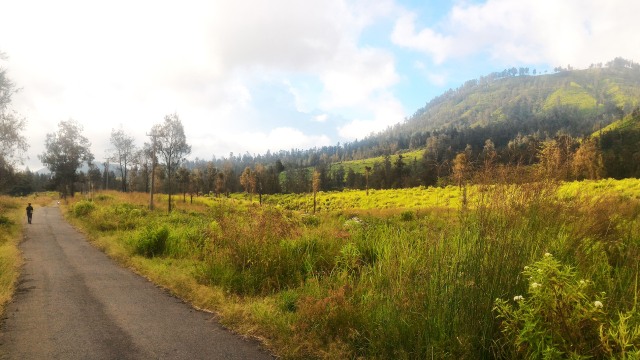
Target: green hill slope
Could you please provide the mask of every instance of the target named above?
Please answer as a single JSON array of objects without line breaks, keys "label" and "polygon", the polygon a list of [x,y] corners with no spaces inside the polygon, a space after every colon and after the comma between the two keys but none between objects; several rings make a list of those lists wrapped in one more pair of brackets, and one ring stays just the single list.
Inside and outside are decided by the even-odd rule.
[{"label": "green hill slope", "polygon": [[507,128],[517,128],[521,132],[526,133],[539,130],[551,133],[564,130],[575,135],[592,132],[594,126],[604,126],[620,118],[623,113],[628,113],[640,103],[640,65],[617,58],[605,67],[595,67],[583,70],[564,71],[549,75],[525,76],[502,76],[503,73],[495,73],[479,79],[469,81],[456,90],[451,90],[429,102],[406,121],[389,131],[395,132],[396,136],[409,136],[413,134],[449,128],[459,129],[500,125]]},{"label": "green hill slope", "polygon": [[600,145],[603,153],[605,169],[608,176],[619,179],[632,177],[636,178],[640,177],[640,109],[636,108],[632,113],[617,121],[611,124],[602,130],[593,135],[599,137]]},{"label": "green hill slope", "polygon": [[604,133],[612,132],[613,131],[617,132],[628,131],[640,130],[640,112],[635,111],[630,114],[619,120],[615,121],[602,129],[602,131],[595,132],[593,135],[598,137]]}]

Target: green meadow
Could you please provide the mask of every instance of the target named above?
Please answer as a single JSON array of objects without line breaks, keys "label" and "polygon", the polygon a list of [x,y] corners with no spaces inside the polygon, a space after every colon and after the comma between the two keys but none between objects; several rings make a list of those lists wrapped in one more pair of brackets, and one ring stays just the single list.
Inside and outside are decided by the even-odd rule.
[{"label": "green meadow", "polygon": [[[361,174],[365,174],[365,167],[373,168],[375,163],[382,164],[384,161],[384,156],[380,156],[376,157],[372,157],[360,160],[354,160],[338,162],[332,165],[332,170],[340,166],[343,166],[346,173],[350,168],[356,173]],[[399,155],[403,155],[403,160],[405,164],[411,164],[414,160],[421,161],[424,153],[424,149],[419,150],[414,150],[403,152],[399,154],[390,155],[389,158],[392,164],[396,162],[399,156]]]},{"label": "green meadow", "polygon": [[65,208],[66,216],[89,235],[95,244],[113,257],[200,308],[214,311],[224,325],[244,335],[258,338],[277,355],[286,359],[374,358],[381,359],[448,358],[452,359],[535,358],[608,358],[631,359],[640,355],[640,316],[638,311],[640,243],[640,179],[565,182],[549,182],[528,184],[382,190],[319,193],[314,215],[312,194],[264,196],[262,206],[239,193],[230,198],[198,197],[191,203],[177,199],[174,212],[166,214],[166,198],[158,198],[155,211],[147,210],[147,195],[106,192],[75,198]]}]

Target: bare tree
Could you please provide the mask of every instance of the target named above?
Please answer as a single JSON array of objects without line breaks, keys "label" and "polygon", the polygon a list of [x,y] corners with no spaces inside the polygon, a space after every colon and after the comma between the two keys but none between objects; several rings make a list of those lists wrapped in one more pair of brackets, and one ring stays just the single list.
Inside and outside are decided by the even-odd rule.
[{"label": "bare tree", "polygon": [[145,142],[142,148],[135,151],[131,162],[134,170],[132,176],[130,176],[133,180],[133,191],[142,191],[148,194],[149,190],[151,173],[151,168],[153,160],[153,149],[151,144]]},{"label": "bare tree", "polygon": [[317,201],[316,202],[317,193],[320,189],[321,185],[321,173],[316,168],[313,173],[312,180],[313,200],[313,211],[314,215],[316,213],[316,209]]},{"label": "bare tree", "polygon": [[469,157],[468,156],[469,152],[465,152],[458,153],[453,161],[452,175],[458,186],[462,191],[462,205],[465,209],[467,205],[467,193],[466,180],[471,169]]},{"label": "bare tree", "polygon": [[576,152],[573,159],[573,167],[574,175],[578,180],[587,179],[601,179],[604,170],[602,154],[597,143],[597,138],[589,138],[583,140]]},{"label": "bare tree", "polygon": [[119,162],[119,168],[122,180],[122,191],[126,193],[128,181],[127,170],[129,164],[133,159],[136,150],[133,137],[126,134],[122,128],[118,129],[119,130],[112,129],[110,141],[114,148],[113,149],[112,158]]},{"label": "bare tree", "polygon": [[369,193],[369,178],[372,168],[369,166],[365,166],[365,184],[366,194],[368,197]]},{"label": "bare tree", "polygon": [[189,180],[188,189],[190,196],[190,202],[192,205],[194,195],[198,197],[201,193],[204,185],[203,176],[201,169],[196,168],[191,171],[189,175]]},{"label": "bare tree", "polygon": [[252,201],[252,197],[255,192],[256,188],[257,181],[255,172],[251,170],[251,168],[247,166],[243,172],[240,177],[240,184],[244,187],[246,192],[250,194],[250,201]]},{"label": "bare tree", "polygon": [[216,197],[218,197],[226,191],[226,184],[225,173],[223,172],[218,172],[215,179],[215,193]]},{"label": "bare tree", "polygon": [[166,115],[164,119],[164,123],[155,125],[152,132],[156,134],[160,134],[157,139],[158,140],[157,149],[165,165],[167,173],[168,195],[169,199],[168,204],[168,213],[172,208],[171,197],[173,190],[172,185],[172,180],[173,174],[187,155],[191,153],[191,146],[187,144],[183,126],[177,114]]},{"label": "bare tree", "polygon": [[465,152],[458,153],[453,161],[452,175],[457,184],[459,188],[462,188],[465,182],[468,177],[468,173],[470,169],[470,162]]},{"label": "bare tree", "polygon": [[179,189],[183,196],[183,203],[186,203],[186,193],[190,191],[191,173],[188,169],[184,167],[180,167],[176,173],[176,180],[179,186]]},{"label": "bare tree", "polygon": [[259,198],[259,204],[262,205],[262,197],[264,190],[265,186],[265,182],[267,175],[267,170],[264,165],[260,164],[256,164],[254,173],[256,178],[256,189],[254,189],[258,192]]}]

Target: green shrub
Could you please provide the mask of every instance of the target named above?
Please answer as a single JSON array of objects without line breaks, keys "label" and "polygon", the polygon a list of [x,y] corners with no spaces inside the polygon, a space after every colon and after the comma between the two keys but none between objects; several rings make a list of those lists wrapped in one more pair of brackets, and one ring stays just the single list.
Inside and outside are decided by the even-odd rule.
[{"label": "green shrub", "polygon": [[495,307],[503,336],[498,343],[500,356],[507,358],[542,359],[570,358],[575,359],[598,358],[626,358],[630,355],[640,355],[640,320],[637,315],[618,313],[618,320],[612,320],[610,314],[615,306],[608,302],[604,292],[599,292],[594,289],[593,282],[579,277],[574,269],[563,265],[548,252],[543,259],[526,268],[523,274],[528,278],[529,284],[528,293],[524,295],[515,295],[512,302],[496,298]]},{"label": "green shrub", "polygon": [[197,280],[204,284],[221,286],[227,290],[234,290],[241,287],[241,284],[237,280],[238,276],[232,265],[223,260],[217,259],[201,263],[197,268],[196,273]]},{"label": "green shrub", "polygon": [[118,229],[118,225],[114,220],[106,218],[102,218],[97,220],[94,224],[94,226],[98,231],[105,232],[113,231]]},{"label": "green shrub", "polygon": [[280,308],[283,312],[294,312],[298,309],[296,304],[300,297],[299,293],[295,291],[291,290],[284,290],[286,291],[281,291],[278,295],[279,304]]},{"label": "green shrub", "polygon": [[151,257],[163,255],[165,251],[167,241],[170,234],[169,229],[165,224],[160,227],[149,226],[139,233],[137,237],[134,238],[134,252],[136,254],[151,258]]},{"label": "green shrub", "polygon": [[95,203],[94,205],[92,201],[83,200],[78,202],[73,206],[71,210],[73,215],[74,216],[78,218],[87,216],[88,215],[93,211],[96,209]]},{"label": "green shrub", "polygon": [[104,194],[99,194],[95,196],[95,199],[99,201],[103,201],[112,200],[113,198],[112,196]]},{"label": "green shrub", "polygon": [[4,215],[0,215],[0,226],[9,226],[14,224],[14,222]]},{"label": "green shrub", "polygon": [[206,245],[210,235],[208,224],[201,220],[194,218],[191,222],[177,226],[173,226],[171,235],[168,239],[165,249],[165,255],[175,258],[187,258],[200,259],[205,253]]},{"label": "green shrub", "polygon": [[304,215],[306,216],[302,216],[302,223],[305,225],[309,227],[318,227],[320,223],[320,219],[317,216],[313,215]]},{"label": "green shrub", "polygon": [[[147,211],[131,204],[126,203],[118,204],[119,203],[105,205],[98,202],[92,202],[88,204],[94,205],[94,209],[90,210],[83,209],[87,205],[80,205],[80,210],[91,214],[91,218],[88,224],[92,228],[101,232],[110,232],[120,230],[134,230],[141,224],[141,220],[147,215]],[[81,201],[72,208],[74,215],[76,214],[76,207],[84,201]]]},{"label": "green shrub", "polygon": [[415,220],[416,216],[415,212],[413,211],[404,211],[400,214],[400,218],[401,220],[406,222]]}]

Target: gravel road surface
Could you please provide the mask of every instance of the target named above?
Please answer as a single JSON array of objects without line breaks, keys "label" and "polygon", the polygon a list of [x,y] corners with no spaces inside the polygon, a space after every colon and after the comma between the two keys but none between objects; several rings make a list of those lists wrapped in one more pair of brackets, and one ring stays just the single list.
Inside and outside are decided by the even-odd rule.
[{"label": "gravel road surface", "polygon": [[209,313],[196,310],[138,275],[117,265],[104,254],[88,243],[83,235],[70,226],[62,217],[58,207],[35,208],[32,225],[25,224],[25,238],[21,246],[25,262],[13,302],[9,304],[0,329],[0,359],[273,359],[256,342],[241,338],[222,328]]}]

